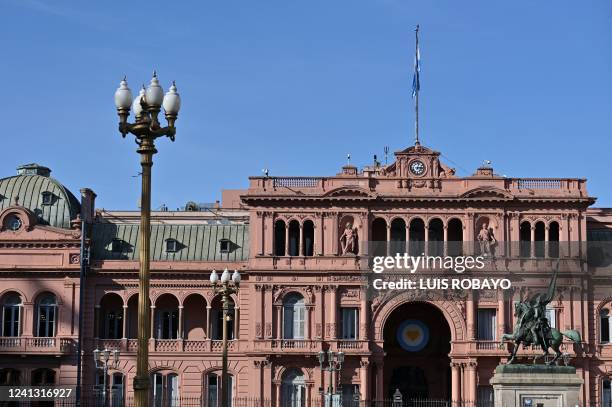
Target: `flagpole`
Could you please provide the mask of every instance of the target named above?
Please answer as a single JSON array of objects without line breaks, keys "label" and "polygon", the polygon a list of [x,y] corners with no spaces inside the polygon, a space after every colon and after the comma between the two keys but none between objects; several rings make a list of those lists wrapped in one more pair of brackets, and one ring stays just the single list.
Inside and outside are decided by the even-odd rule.
[{"label": "flagpole", "polygon": [[[416,146],[420,145],[419,136],[419,96],[420,78],[418,78],[419,72],[417,71],[418,65],[415,65],[415,75],[417,75],[417,86],[415,94],[415,144]],[[418,35],[419,29],[419,25],[417,25],[415,31],[415,38],[416,42],[415,53],[415,64],[419,64],[419,40]]]}]

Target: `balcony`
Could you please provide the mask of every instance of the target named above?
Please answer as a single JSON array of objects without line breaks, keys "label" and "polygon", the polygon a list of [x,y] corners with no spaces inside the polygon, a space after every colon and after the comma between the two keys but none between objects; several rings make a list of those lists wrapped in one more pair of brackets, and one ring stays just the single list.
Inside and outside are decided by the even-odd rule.
[{"label": "balcony", "polygon": [[[149,352],[169,353],[176,352],[184,352],[195,353],[199,352],[214,353],[222,353],[222,340],[195,340],[173,339],[149,339]],[[137,353],[138,339],[95,339],[93,342],[93,348],[114,350],[112,349],[117,349],[124,353]],[[240,342],[235,340],[230,340],[228,343],[228,351],[233,352],[240,350]]]},{"label": "balcony", "polygon": [[41,337],[0,337],[0,353],[5,354],[18,354],[33,355],[37,354],[44,355],[64,355],[72,353],[74,350],[74,340],[71,338],[51,337],[53,338]]}]

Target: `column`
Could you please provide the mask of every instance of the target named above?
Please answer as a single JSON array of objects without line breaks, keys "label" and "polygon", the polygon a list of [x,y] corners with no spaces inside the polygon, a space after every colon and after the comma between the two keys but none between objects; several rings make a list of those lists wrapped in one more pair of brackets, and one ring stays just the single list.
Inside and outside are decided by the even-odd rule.
[{"label": "column", "polygon": [[288,256],[289,254],[289,224],[287,223],[285,223],[285,256]]},{"label": "column", "polygon": [[318,223],[315,227],[315,232],[319,239],[315,239],[315,247],[317,255],[322,256],[324,253],[324,214],[320,212],[318,219]]},{"label": "column", "polygon": [[266,226],[265,223],[266,218],[265,217],[265,212],[257,212],[257,216],[258,216],[260,221],[259,224],[260,227],[259,240],[258,254],[263,255],[264,255],[265,235]]},{"label": "column", "polygon": [[183,318],[183,310],[184,306],[183,305],[179,305],[178,310],[178,336],[177,334],[178,339],[183,339],[183,325],[184,327]]},{"label": "column", "polygon": [[361,232],[358,236],[359,247],[359,251],[358,253],[362,256],[367,257],[369,254],[369,246],[368,242],[370,241],[369,234],[369,216],[368,212],[363,212],[361,220]]},{"label": "column", "polygon": [[150,338],[155,338],[155,328],[154,320],[155,314],[155,305],[151,305],[150,310],[150,326],[151,330],[150,334]]},{"label": "column", "polygon": [[452,402],[457,402],[461,401],[461,363],[451,362],[451,382],[452,386],[451,391]]},{"label": "column", "polygon": [[380,361],[376,363],[376,399],[381,400],[385,399],[384,388],[383,374],[384,374],[383,362],[381,361]]},{"label": "column", "polygon": [[277,382],[274,383],[275,395],[275,407],[281,407],[281,383]]},{"label": "column", "polygon": [[498,290],[498,308],[497,315],[498,327],[498,331],[497,340],[501,340],[502,335],[505,333],[505,317],[506,311],[504,294],[503,290]]},{"label": "column", "polygon": [[334,255],[338,255],[339,253],[339,238],[338,234],[339,228],[339,222],[338,215],[339,214],[336,213],[332,214],[332,229],[331,233],[332,239],[332,254]]},{"label": "column", "polygon": [[299,227],[299,235],[298,250],[298,254],[301,256],[305,256],[304,246],[303,241],[303,224],[300,224]]},{"label": "column", "polygon": [[206,328],[205,337],[209,339],[211,338],[212,327],[210,319],[211,310],[211,306],[207,304],[206,309]]},{"label": "column", "polygon": [[363,340],[368,340],[368,321],[369,319],[367,295],[367,288],[362,288],[360,294],[361,295],[360,302],[360,330],[358,334],[358,339]]},{"label": "column", "polygon": [[446,223],[443,227],[443,256],[447,256],[448,252],[448,226]]},{"label": "column", "polygon": [[319,303],[320,332],[320,339],[324,340],[325,336],[325,325],[326,321],[325,316],[325,286],[320,286],[320,291],[318,305]]},{"label": "column", "polygon": [[410,254],[410,233],[409,220],[405,219],[405,225],[406,230],[405,233],[406,239],[406,243],[405,252],[409,254]]},{"label": "column", "polygon": [[127,323],[128,307],[127,305],[123,305],[123,311],[122,330],[123,334],[122,335],[123,339],[126,339],[127,337]]},{"label": "column", "polygon": [[257,283],[254,288],[256,292],[255,295],[255,309],[253,321],[253,325],[256,339],[260,339],[263,337],[264,325],[265,322],[263,312],[263,287]]},{"label": "column", "polygon": [[427,256],[429,252],[429,224],[427,221],[424,226],[424,241],[425,239],[424,246],[424,252],[425,256]]},{"label": "column", "polygon": [[470,360],[466,365],[467,384],[466,389],[467,387],[467,393],[468,397],[467,398],[470,403],[475,403],[477,395],[477,378],[476,374],[477,370],[477,364],[476,360]]},{"label": "column", "polygon": [[283,325],[282,316],[282,308],[280,305],[276,305],[276,329],[276,338],[278,339],[282,339],[282,323]]},{"label": "column", "polygon": [[545,249],[544,257],[547,258],[549,257],[549,225],[545,225]]},{"label": "column", "polygon": [[389,256],[390,256],[391,252],[391,226],[389,222],[386,226],[387,226],[386,241],[386,255]]},{"label": "column", "polygon": [[360,362],[360,392],[361,400],[366,401],[364,400],[369,400],[370,396],[369,395],[369,386],[368,375],[369,361],[364,357]]},{"label": "column", "polygon": [[466,301],[466,306],[467,308],[466,313],[468,336],[468,340],[476,340],[476,320],[475,316],[476,312],[475,309],[476,305],[473,292],[470,293],[468,293],[468,297]]},{"label": "column", "polygon": [[101,305],[97,304],[94,307],[94,338],[97,339],[100,337],[100,331],[99,333],[100,323],[100,306]]},{"label": "column", "polygon": [[534,248],[535,242],[535,226],[533,225],[531,225],[530,230],[531,234],[530,235],[530,256],[531,258],[535,257],[535,252]]},{"label": "column", "polygon": [[337,315],[337,294],[338,286],[330,286],[331,293],[330,300],[330,316],[329,314],[331,330],[330,331],[330,339],[335,340],[337,337],[336,333],[337,329],[336,323]]},{"label": "column", "polygon": [[263,293],[264,303],[263,305],[264,309],[264,334],[265,338],[270,339],[273,337],[273,290],[271,285],[264,285],[263,289],[266,291]]}]

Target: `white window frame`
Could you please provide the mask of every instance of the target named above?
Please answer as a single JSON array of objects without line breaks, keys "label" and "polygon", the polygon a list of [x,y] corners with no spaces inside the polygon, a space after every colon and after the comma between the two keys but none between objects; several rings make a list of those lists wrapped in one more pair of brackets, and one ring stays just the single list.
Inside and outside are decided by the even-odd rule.
[{"label": "white window frame", "polygon": [[[18,302],[8,303],[8,301],[5,301],[2,306],[2,324],[0,328],[2,331],[0,336],[7,337],[17,337],[21,336],[22,328],[23,302],[22,304],[21,297],[17,296]],[[9,332],[6,332],[6,320],[7,312],[10,313],[10,324]],[[6,300],[11,299],[10,295]]]}]

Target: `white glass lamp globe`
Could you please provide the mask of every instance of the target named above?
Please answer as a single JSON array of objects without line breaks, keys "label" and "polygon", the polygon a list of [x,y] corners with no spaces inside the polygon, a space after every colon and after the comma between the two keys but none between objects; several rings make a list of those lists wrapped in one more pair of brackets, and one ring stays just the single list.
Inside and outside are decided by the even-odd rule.
[{"label": "white glass lamp globe", "polygon": [[236,270],[234,270],[234,273],[232,275],[232,281],[237,285],[239,284],[241,280],[241,276],[239,272]]},{"label": "white glass lamp globe", "polygon": [[141,101],[145,96],[145,89],[143,84],[143,87],[140,89],[139,94],[134,100],[132,105],[132,109],[135,115],[137,116],[141,115],[143,109],[142,106]]},{"label": "white glass lamp globe", "polygon": [[163,90],[159,83],[156,72],[154,72],[153,76],[150,82],[150,84],[147,88],[145,94],[147,104],[158,107],[162,105],[164,95]]},{"label": "white glass lamp globe", "polygon": [[116,91],[114,95],[115,104],[118,109],[129,109],[132,102],[132,95],[131,91],[128,86],[126,78],[124,77]]},{"label": "white glass lamp globe", "polygon": [[226,267],[221,276],[221,282],[223,283],[228,283],[231,277],[229,272],[227,268]]},{"label": "white glass lamp globe", "polygon": [[212,270],[211,274],[210,275],[210,282],[214,285],[218,283],[219,279],[219,277],[216,271],[217,270]]},{"label": "white glass lamp globe", "polygon": [[166,114],[177,115],[179,111],[181,102],[180,96],[177,92],[177,90],[174,80],[168,92],[165,95],[163,99],[163,107]]}]

